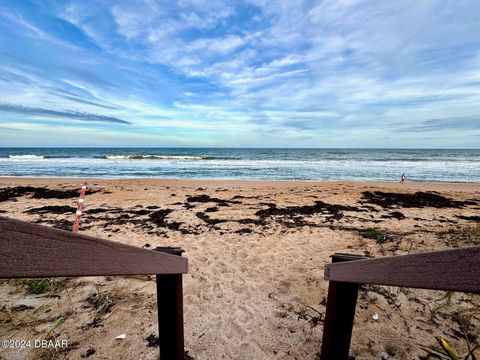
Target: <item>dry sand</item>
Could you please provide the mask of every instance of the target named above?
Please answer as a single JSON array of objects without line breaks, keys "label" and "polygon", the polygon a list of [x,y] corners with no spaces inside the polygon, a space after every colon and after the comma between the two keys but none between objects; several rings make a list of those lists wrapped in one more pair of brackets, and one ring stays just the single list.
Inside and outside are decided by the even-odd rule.
[{"label": "dry sand", "polygon": [[[210,181],[186,181],[143,179],[113,180],[91,179],[89,183],[96,192],[86,196],[86,209],[80,232],[142,247],[161,245],[181,246],[189,260],[189,274],[184,276],[185,340],[189,356],[195,359],[316,359],[320,350],[327,284],[323,279],[323,268],[332,253],[343,252],[375,256],[396,255],[480,244],[480,184],[458,184],[334,182]],[[59,325],[47,335],[70,342],[65,352],[0,349],[0,358],[9,359],[40,358],[79,359],[158,359],[158,348],[148,346],[147,337],[156,332],[155,282],[152,276],[56,279],[42,295],[28,294],[28,284],[17,280],[1,281],[0,286],[0,339],[44,339],[56,320]],[[477,295],[371,286],[366,286],[360,291],[351,350],[356,359],[439,359],[433,355],[440,350],[434,336],[444,336],[460,354],[467,354],[466,336],[473,345],[479,342],[480,300]],[[69,229],[77,198],[27,189],[5,190],[10,187],[29,186],[60,190],[79,189],[83,179],[50,179],[0,178],[0,215]],[[400,205],[388,206],[389,195],[365,197],[366,190],[413,194],[418,191],[436,193],[423,204],[421,194],[409,197]],[[363,236],[365,229],[376,227],[386,236],[383,243]],[[114,340],[121,333],[127,334],[125,340]],[[435,195],[449,198],[442,202]],[[378,321],[371,317],[378,313]]]}]

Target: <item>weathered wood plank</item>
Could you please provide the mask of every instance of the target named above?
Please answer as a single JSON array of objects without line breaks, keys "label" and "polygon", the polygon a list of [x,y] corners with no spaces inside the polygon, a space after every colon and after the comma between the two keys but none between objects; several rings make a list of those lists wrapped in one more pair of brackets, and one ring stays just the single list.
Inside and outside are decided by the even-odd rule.
[{"label": "weathered wood plank", "polygon": [[187,258],[144,249],[108,240],[73,233],[23,221],[0,217],[0,278],[39,277],[72,276],[130,275],[139,274],[178,274],[187,273]]},{"label": "weathered wood plank", "polygon": [[[160,359],[185,360],[184,337],[183,306],[183,292],[182,275],[176,274],[171,275],[156,275],[157,287],[157,297],[158,319],[160,347]],[[157,247],[155,250],[169,253],[180,257],[183,251],[181,248],[163,247]]]},{"label": "weathered wood plank", "polygon": [[[350,343],[352,334],[359,284],[353,283],[338,282],[330,281],[329,285],[323,332],[320,360],[347,360],[349,355]],[[332,256],[332,262],[337,263],[357,259],[362,257],[343,254],[336,254]]]},{"label": "weathered wood plank", "polygon": [[160,351],[160,359],[184,360],[184,334],[183,311],[183,298],[182,275],[157,275],[157,297],[158,313],[159,329]]},{"label": "weathered wood plank", "polygon": [[324,270],[325,280],[341,282],[384,285],[406,287],[480,293],[480,246],[473,247],[415,254],[353,261],[347,262],[327,264]]}]

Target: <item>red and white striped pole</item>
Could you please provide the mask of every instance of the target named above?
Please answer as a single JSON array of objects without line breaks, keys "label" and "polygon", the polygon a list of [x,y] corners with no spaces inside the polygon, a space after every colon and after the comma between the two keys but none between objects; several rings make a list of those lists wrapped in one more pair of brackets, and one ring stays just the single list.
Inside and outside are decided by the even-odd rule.
[{"label": "red and white striped pole", "polygon": [[74,217],[74,221],[72,231],[75,233],[79,232],[78,231],[80,220],[81,215],[84,207],[84,199],[87,188],[87,182],[85,182],[82,187],[81,189],[79,198],[77,202],[77,209]]}]

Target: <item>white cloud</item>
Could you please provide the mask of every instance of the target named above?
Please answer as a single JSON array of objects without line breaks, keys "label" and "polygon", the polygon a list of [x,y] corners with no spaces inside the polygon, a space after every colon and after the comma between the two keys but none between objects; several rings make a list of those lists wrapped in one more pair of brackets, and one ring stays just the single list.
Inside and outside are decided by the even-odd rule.
[{"label": "white cloud", "polygon": [[[98,110],[93,101],[112,107],[112,116],[126,119],[141,127],[151,129],[155,127],[204,129],[221,135],[222,131],[240,131],[239,126],[261,135],[273,131],[286,137],[315,135],[361,128],[387,133],[391,132],[390,124],[402,121],[407,123],[440,116],[454,118],[454,112],[466,117],[480,113],[480,34],[477,17],[479,6],[471,2],[452,4],[434,0],[422,1],[376,2],[367,0],[279,1],[274,4],[260,0],[243,3],[198,0],[166,1],[118,1],[112,7],[74,0],[59,8],[58,16],[75,25],[101,49],[90,59],[87,53],[70,60],[77,63],[77,69],[94,71],[114,81],[116,86],[103,86],[102,79],[90,80],[89,76],[69,75],[67,68],[50,80],[43,79],[41,71],[34,74],[16,68],[17,83],[9,80],[10,93],[5,94],[5,101],[39,107],[46,103],[55,104],[64,108],[75,107],[82,111]],[[53,43],[56,37],[16,14],[11,20],[17,22],[29,36]],[[51,93],[61,85],[83,97],[83,104],[73,98]],[[21,75],[32,83],[28,87],[21,83]]]}]

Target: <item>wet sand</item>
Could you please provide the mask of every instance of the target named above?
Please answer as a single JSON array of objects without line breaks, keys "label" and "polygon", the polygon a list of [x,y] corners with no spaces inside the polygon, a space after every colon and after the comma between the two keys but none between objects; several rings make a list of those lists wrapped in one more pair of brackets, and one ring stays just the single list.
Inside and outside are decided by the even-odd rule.
[{"label": "wet sand", "polygon": [[[84,233],[147,248],[159,245],[181,246],[189,260],[189,274],[184,277],[185,339],[189,357],[197,359],[316,359],[321,341],[327,284],[323,279],[323,268],[332,253],[339,252],[377,256],[396,255],[480,244],[480,184],[336,182],[242,181],[207,181],[140,179],[117,180],[87,179],[90,186],[80,230]],[[33,339],[45,337],[54,322],[61,318],[60,324],[49,334],[69,341],[69,348],[57,354],[58,358],[76,359],[82,356],[101,359],[156,359],[158,352],[153,335],[156,331],[155,281],[152,276],[64,279],[51,281],[46,292],[33,295],[28,283],[15,280],[0,283],[0,338]],[[397,359],[427,358],[440,351],[434,336],[444,336],[460,353],[467,354],[465,336],[473,343],[479,342],[480,299],[474,295],[387,287],[365,286],[360,293],[352,344],[352,354],[358,359],[386,358]],[[0,215],[70,230],[77,194],[84,179],[0,178]],[[28,350],[0,350],[5,359],[25,358]],[[121,333],[127,334],[125,340],[114,340]]]}]

